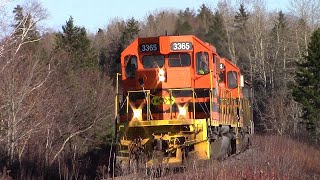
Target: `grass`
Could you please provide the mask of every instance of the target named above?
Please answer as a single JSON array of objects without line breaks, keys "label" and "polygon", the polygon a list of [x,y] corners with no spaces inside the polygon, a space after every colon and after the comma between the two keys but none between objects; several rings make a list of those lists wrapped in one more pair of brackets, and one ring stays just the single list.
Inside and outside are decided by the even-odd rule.
[{"label": "grass", "polygon": [[[293,179],[297,180],[301,179],[302,180],[306,179],[310,180],[315,179],[320,179],[320,150],[305,143],[301,142],[282,136],[255,136],[252,138],[253,142],[252,148],[238,155],[231,157],[224,161],[219,161],[213,160],[202,162],[196,161],[192,161],[183,172],[169,172],[167,175],[156,179],[175,179],[173,180],[182,179],[190,180],[211,179],[223,180],[238,179],[249,180],[253,179],[258,180],[279,180],[277,179],[289,180]],[[147,177],[142,174],[133,174],[125,177],[119,177],[119,179],[153,179],[153,177]]]},{"label": "grass", "polygon": [[0,180],[11,180],[12,179],[9,175],[10,171],[5,168],[4,167],[1,171],[0,169]]}]

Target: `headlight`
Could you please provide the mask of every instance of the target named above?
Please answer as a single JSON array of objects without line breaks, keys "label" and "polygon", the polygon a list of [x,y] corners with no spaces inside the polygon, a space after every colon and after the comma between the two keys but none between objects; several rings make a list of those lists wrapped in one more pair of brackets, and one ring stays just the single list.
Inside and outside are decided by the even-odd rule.
[{"label": "headlight", "polygon": [[179,115],[182,116],[186,116],[187,112],[187,109],[185,107],[181,107],[180,109],[179,107]]},{"label": "headlight", "polygon": [[133,120],[142,120],[142,109],[133,109]]},{"label": "headlight", "polygon": [[179,107],[179,112],[178,119],[186,119],[187,118],[187,114],[188,110],[187,106],[182,106],[184,107]]},{"label": "headlight", "polygon": [[166,78],[165,77],[165,70],[163,69],[159,69],[158,76],[158,81],[161,82],[165,82]]},{"label": "headlight", "polygon": [[163,76],[159,76],[159,80],[160,82],[164,82],[165,81],[165,77]]},{"label": "headlight", "polygon": [[159,76],[164,76],[165,75],[165,71],[162,69],[160,69],[159,72]]}]

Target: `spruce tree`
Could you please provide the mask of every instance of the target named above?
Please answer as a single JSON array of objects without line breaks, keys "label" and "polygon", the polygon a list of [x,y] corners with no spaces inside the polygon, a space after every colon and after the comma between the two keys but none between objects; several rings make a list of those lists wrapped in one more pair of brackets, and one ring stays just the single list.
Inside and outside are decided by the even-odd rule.
[{"label": "spruce tree", "polygon": [[74,67],[74,68],[78,69],[79,68],[98,67],[98,60],[96,55],[92,47],[91,48],[91,43],[87,36],[86,29],[82,27],[79,27],[74,25],[74,21],[72,17],[70,17],[68,21],[67,20],[66,25],[62,26],[62,28],[63,32],[59,32],[56,36],[56,40],[55,41],[56,45],[56,49],[64,50],[65,51],[69,53],[72,57],[72,63]]},{"label": "spruce tree", "polygon": [[216,47],[219,54],[224,57],[227,57],[228,53],[227,46],[226,29],[224,24],[224,20],[222,14],[219,13],[219,11],[216,11],[214,15],[211,23],[209,27],[209,30],[206,36],[206,40],[210,43],[214,45]]},{"label": "spruce tree", "polygon": [[281,37],[286,34],[288,29],[287,26],[288,28],[288,23],[287,19],[282,11],[279,11],[277,19],[274,26],[272,30],[273,36],[276,36],[277,34],[278,33]]},{"label": "spruce tree", "polygon": [[23,8],[19,5],[17,5],[12,12],[13,14],[14,12],[14,17],[15,23],[12,25],[16,30],[14,34],[17,35],[23,34],[22,33],[22,27],[23,29],[22,23],[24,22],[22,22],[24,18],[23,12]]},{"label": "spruce tree", "polygon": [[175,35],[176,34],[186,35],[193,34],[193,28],[190,23],[194,20],[195,15],[193,11],[192,11],[188,8],[187,7],[184,11],[180,11],[178,14],[178,19],[176,23],[175,31]]},{"label": "spruce tree", "polygon": [[[98,47],[99,51],[99,63],[98,63],[101,70],[102,70],[103,74],[106,72],[107,68],[107,54],[106,56],[107,48],[106,50],[105,46],[101,46],[103,47]],[[99,40],[103,40],[105,35],[104,31],[100,28],[99,28],[97,33],[96,35],[96,39],[95,41],[99,43]]]},{"label": "spruce tree", "polygon": [[301,63],[298,63],[298,70],[296,74],[296,84],[293,88],[293,95],[294,99],[302,105],[303,109],[303,114],[302,118],[305,120],[307,129],[315,136],[313,137],[319,137],[320,132],[320,28],[312,33],[310,44],[309,42],[307,53],[303,58]]},{"label": "spruce tree", "polygon": [[[282,11],[280,11],[272,29],[270,35],[270,43],[274,45],[269,48],[270,62],[273,69],[274,76],[275,78],[274,85],[270,84],[270,89],[274,88],[276,90],[284,89],[288,87],[286,85],[288,80],[287,77],[287,61],[289,61],[286,57],[287,50],[286,46],[287,46],[289,27],[287,19]],[[272,91],[269,92],[272,93]]]},{"label": "spruce tree", "polygon": [[213,17],[213,13],[210,8],[209,8],[204,4],[203,3],[200,7],[200,9],[198,11],[198,15],[197,17],[204,27],[208,27],[211,22]]},{"label": "spruce tree", "polygon": [[242,4],[240,4],[239,10],[240,11],[236,12],[235,18],[234,22],[235,20],[235,26],[238,30],[243,31],[245,30],[247,21],[248,21],[249,17],[249,13],[247,13],[247,12],[244,5]]},{"label": "spruce tree", "polygon": [[[24,14],[23,8],[19,5],[17,5],[12,12],[14,15],[14,24],[12,24],[12,26],[15,30],[14,34],[13,35],[18,37],[22,35],[23,35],[27,36],[24,38],[29,41],[31,41],[39,38],[40,35],[36,27],[36,23],[33,20],[32,16],[29,14]],[[24,34],[26,31],[27,29],[27,33],[25,34]]]},{"label": "spruce tree", "polygon": [[184,23],[182,20],[178,19],[176,25],[176,29],[175,34],[185,35],[192,34],[193,32],[192,27],[188,21],[184,21]]},{"label": "spruce tree", "polygon": [[127,21],[121,33],[121,38],[120,36],[119,42],[115,42],[114,46],[117,47],[111,52],[109,52],[110,56],[111,63],[109,71],[109,75],[113,80],[113,85],[115,85],[115,81],[116,73],[119,72],[120,72],[120,59],[122,51],[139,35],[140,29],[139,22],[132,17],[128,20]]},{"label": "spruce tree", "polygon": [[204,4],[202,4],[199,9],[198,11],[198,15],[196,17],[198,23],[198,27],[195,29],[196,35],[196,36],[205,41],[207,41],[206,36],[208,33],[210,24],[212,23],[213,17],[213,13],[211,9],[209,8]]},{"label": "spruce tree", "polygon": [[234,27],[233,32],[231,29],[231,35],[234,41],[236,51],[236,62],[242,71],[242,73],[246,76],[250,76],[250,70],[251,70],[249,61],[246,53],[249,45],[248,40],[248,29],[247,25],[249,17],[249,14],[246,9],[244,5],[245,4],[240,4],[240,6],[234,17]]},{"label": "spruce tree", "polygon": [[126,26],[123,32],[122,31],[121,42],[124,46],[126,46],[134,40],[139,33],[140,32],[139,23],[139,22],[132,17],[133,18],[131,18],[127,21]]}]

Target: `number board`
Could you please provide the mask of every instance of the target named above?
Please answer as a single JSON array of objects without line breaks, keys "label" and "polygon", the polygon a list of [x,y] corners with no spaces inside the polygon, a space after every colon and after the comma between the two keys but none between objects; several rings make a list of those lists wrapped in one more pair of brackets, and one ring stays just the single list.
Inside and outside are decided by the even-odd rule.
[{"label": "number board", "polygon": [[140,52],[154,52],[159,51],[159,45],[155,43],[151,44],[140,44],[139,48]]},{"label": "number board", "polygon": [[171,50],[174,51],[188,50],[192,50],[193,48],[193,46],[191,42],[172,42],[171,45]]}]

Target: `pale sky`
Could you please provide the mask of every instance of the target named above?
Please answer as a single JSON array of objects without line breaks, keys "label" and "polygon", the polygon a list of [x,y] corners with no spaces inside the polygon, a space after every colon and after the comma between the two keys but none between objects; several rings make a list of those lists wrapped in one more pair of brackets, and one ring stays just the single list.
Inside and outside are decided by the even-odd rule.
[{"label": "pale sky", "polygon": [[[76,25],[84,27],[91,32],[96,32],[98,28],[104,28],[110,20],[117,17],[123,19],[134,17],[139,20],[143,20],[148,13],[158,10],[170,9],[177,10],[184,9],[188,7],[192,9],[196,10],[204,3],[215,9],[218,0],[37,0],[42,3],[43,7],[47,9],[49,16],[45,22],[46,26],[60,31],[62,25],[69,19],[69,16],[73,16]],[[266,0],[266,4],[269,10],[281,10],[286,11],[289,4],[288,0]],[[7,6],[10,7],[14,7],[15,5],[24,3],[26,1],[20,0],[12,0],[13,6]]]}]

